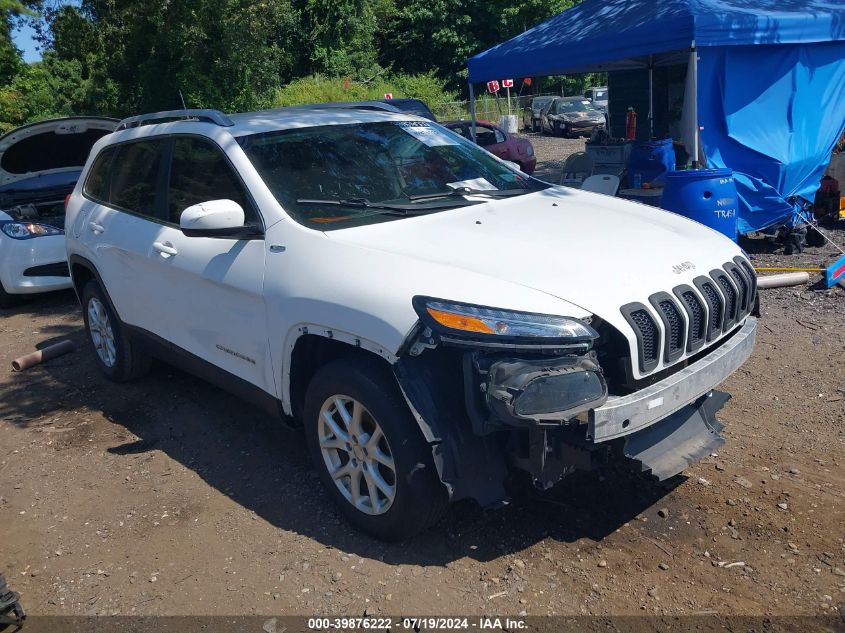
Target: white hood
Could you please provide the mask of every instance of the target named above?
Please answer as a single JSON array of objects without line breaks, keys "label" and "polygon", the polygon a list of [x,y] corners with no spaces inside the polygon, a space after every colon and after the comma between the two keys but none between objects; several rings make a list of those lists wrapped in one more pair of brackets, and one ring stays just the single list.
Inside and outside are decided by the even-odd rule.
[{"label": "white hood", "polygon": [[[328,238],[346,243],[448,266],[457,277],[465,270],[547,293],[601,317],[630,337],[630,330],[619,308],[632,301],[648,305],[649,296],[660,291],[670,292],[680,284],[691,284],[695,277],[706,275],[742,253],[738,246],[722,235],[698,223],[663,210],[602,195],[557,187],[537,193],[413,218],[330,232]],[[444,297],[459,302],[460,297]]]}]

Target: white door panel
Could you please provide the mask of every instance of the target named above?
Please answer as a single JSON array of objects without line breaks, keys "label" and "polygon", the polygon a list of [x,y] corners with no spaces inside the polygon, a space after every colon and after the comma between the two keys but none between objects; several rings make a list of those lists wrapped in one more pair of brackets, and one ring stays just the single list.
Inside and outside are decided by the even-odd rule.
[{"label": "white door panel", "polygon": [[149,256],[153,244],[165,227],[155,222],[98,204],[81,230],[97,260],[95,264],[121,320],[126,323],[143,329],[163,338],[168,336],[167,325],[161,317],[162,271],[159,263]]},{"label": "white door panel", "polygon": [[164,226],[151,249],[150,256],[160,270],[161,288],[159,318],[167,321],[170,331],[169,337],[173,344],[255,385],[275,394],[269,362],[266,314],[263,295],[265,240],[239,240],[187,237],[178,229]]}]

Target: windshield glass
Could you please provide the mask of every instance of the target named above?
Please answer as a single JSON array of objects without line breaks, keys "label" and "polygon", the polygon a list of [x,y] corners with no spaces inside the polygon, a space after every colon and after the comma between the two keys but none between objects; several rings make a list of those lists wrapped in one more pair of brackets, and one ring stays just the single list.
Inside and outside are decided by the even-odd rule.
[{"label": "windshield glass", "polygon": [[564,113],[577,112],[594,111],[595,109],[591,103],[591,102],[585,99],[586,100],[566,101],[561,101],[559,106],[560,112]]},{"label": "windshield glass", "polygon": [[300,128],[255,134],[238,138],[238,142],[284,210],[301,223],[323,231],[389,220],[404,216],[441,211],[494,198],[523,194],[544,189],[547,185],[509,167],[472,143],[434,123],[414,121],[391,121]]},{"label": "windshield glass", "polygon": [[532,102],[532,107],[537,110],[541,109],[548,104],[554,100],[554,97],[540,97],[538,98],[534,98]]}]

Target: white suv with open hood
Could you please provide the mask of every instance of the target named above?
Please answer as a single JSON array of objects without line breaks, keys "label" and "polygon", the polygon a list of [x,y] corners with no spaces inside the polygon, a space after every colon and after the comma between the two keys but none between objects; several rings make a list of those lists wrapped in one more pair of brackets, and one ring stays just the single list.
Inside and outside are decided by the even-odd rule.
[{"label": "white suv with open hood", "polygon": [[65,200],[75,186],[90,150],[96,141],[114,130],[118,120],[99,117],[69,117],[38,122],[15,129],[0,137],[0,307],[12,306],[22,295],[71,288],[64,243]]},{"label": "white suv with open hood", "polygon": [[505,480],[512,468],[527,472],[539,488],[548,488],[569,473],[623,459],[659,479],[670,477],[722,444],[716,413],[728,396],[712,390],[748,358],[755,340],[756,275],[736,244],[704,226],[665,211],[604,196],[551,186],[528,176],[435,123],[370,104],[329,104],[229,116],[213,111],[169,112],[130,118],[95,146],[67,208],[67,245],[72,277],[100,369],[116,382],[143,374],[153,355],[190,369],[301,427],[321,480],[354,525],[385,539],[403,538],[432,524],[453,499],[472,498],[487,507],[506,501]]}]

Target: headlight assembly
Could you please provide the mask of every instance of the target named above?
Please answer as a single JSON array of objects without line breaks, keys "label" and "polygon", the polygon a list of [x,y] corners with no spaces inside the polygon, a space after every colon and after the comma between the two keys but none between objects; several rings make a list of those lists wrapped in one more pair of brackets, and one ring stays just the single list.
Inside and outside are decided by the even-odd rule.
[{"label": "headlight assembly", "polygon": [[18,240],[23,240],[43,236],[63,235],[64,231],[58,228],[48,225],[36,223],[12,222],[0,223],[0,230],[10,238]]},{"label": "headlight assembly", "polygon": [[599,337],[598,333],[584,321],[569,317],[520,312],[452,302],[426,297],[415,297],[413,304],[423,323],[442,336],[517,343],[556,344],[590,343]]}]

